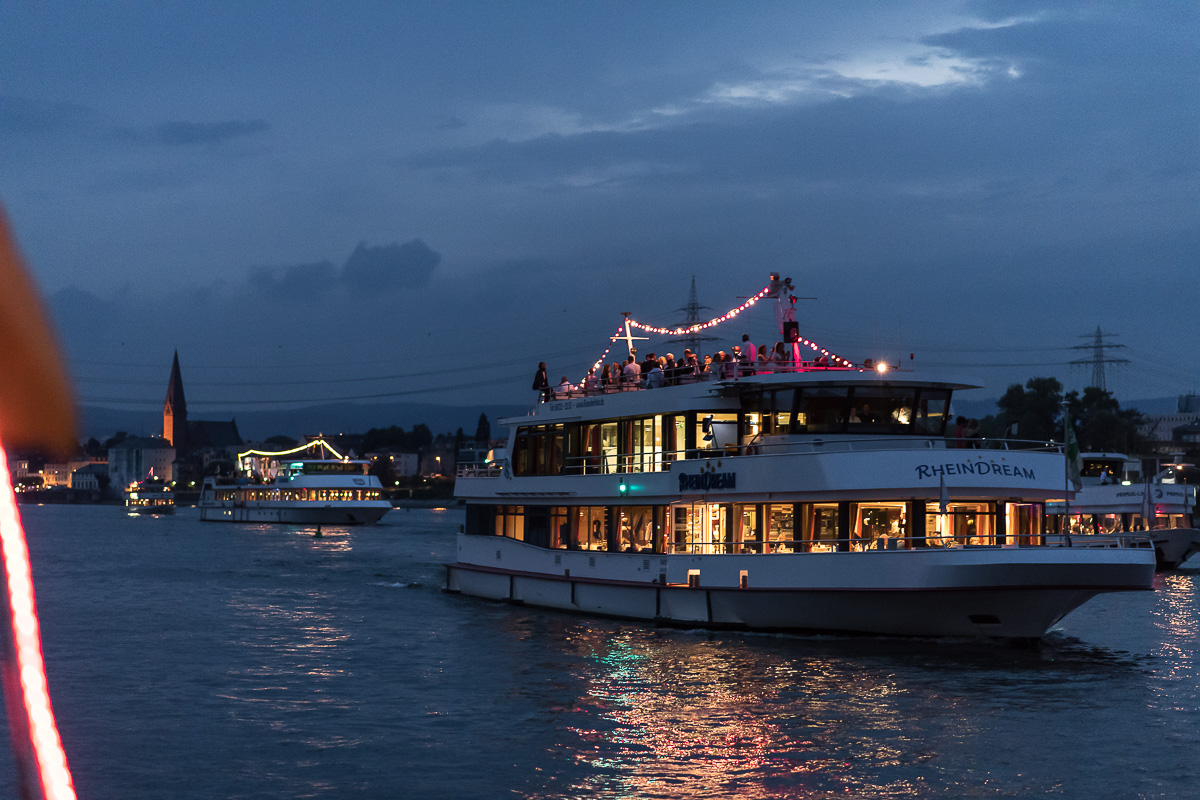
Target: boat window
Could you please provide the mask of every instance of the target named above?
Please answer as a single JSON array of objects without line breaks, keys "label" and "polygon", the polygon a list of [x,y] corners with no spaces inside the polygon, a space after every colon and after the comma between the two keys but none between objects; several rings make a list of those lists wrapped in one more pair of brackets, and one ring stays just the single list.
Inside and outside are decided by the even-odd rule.
[{"label": "boat window", "polygon": [[1124,465],[1124,458],[1108,459],[1087,458],[1083,460],[1080,471],[1080,477],[1098,479],[1088,483],[1096,484],[1114,484],[1120,482]]},{"label": "boat window", "polygon": [[846,387],[815,387],[803,389],[798,404],[793,429],[793,433],[833,433],[842,432],[847,415],[848,392]]},{"label": "boat window", "polygon": [[568,547],[571,540],[571,523],[572,517],[570,513],[571,509],[567,507],[552,507],[550,513],[550,547],[559,549]]},{"label": "boat window", "polygon": [[870,549],[894,549],[903,545],[906,541],[906,506],[901,501],[891,503],[853,503],[851,507],[852,521],[850,546],[852,550],[858,551]]},{"label": "boat window", "polygon": [[606,474],[616,473],[618,469],[618,456],[619,448],[618,425],[616,421],[602,423],[600,427],[600,443],[602,458],[602,471]]},{"label": "boat window", "polygon": [[[1006,539],[1008,544],[1031,545],[1042,544],[1042,529],[1044,507],[1040,504],[1018,503],[1006,503]],[[979,543],[990,543],[985,541]]]},{"label": "boat window", "polygon": [[799,516],[793,537],[796,547],[807,552],[831,552],[837,548],[838,530],[838,507],[836,503],[804,503],[797,506]]},{"label": "boat window", "polygon": [[947,513],[941,514],[939,502],[929,502],[926,508],[926,530],[925,539],[926,545],[934,547],[947,547],[971,545],[990,545],[1004,542],[997,542],[995,513],[990,503],[982,502],[952,502],[947,505]]},{"label": "boat window", "polygon": [[465,518],[464,532],[473,535],[489,535],[494,533],[494,507],[487,505],[467,504],[465,511]]},{"label": "boat window", "polygon": [[619,544],[622,552],[651,552],[653,542],[652,507],[648,506],[619,507]]},{"label": "boat window", "polygon": [[943,436],[946,427],[950,402],[950,391],[938,389],[919,389],[917,396],[917,403],[914,418],[914,433],[920,435]]},{"label": "boat window", "polygon": [[580,507],[576,515],[577,523],[576,529],[579,549],[590,550],[607,550],[607,509],[603,507]]},{"label": "boat window", "polygon": [[519,540],[524,540],[524,508],[520,506],[497,506],[495,512],[494,531],[496,535],[505,536]]},{"label": "boat window", "polygon": [[794,546],[795,533],[794,504],[787,504],[770,504],[766,506],[764,535],[768,548],[764,551],[771,552],[787,552],[792,550]]},{"label": "boat window", "polygon": [[686,445],[685,438],[685,429],[686,417],[683,415],[663,416],[662,431],[663,461],[669,461],[678,460],[684,458]]},{"label": "boat window", "polygon": [[910,388],[882,386],[858,386],[853,388],[851,395],[847,432],[856,433],[901,434],[910,432],[915,404],[915,390]]},{"label": "boat window", "polygon": [[728,553],[729,544],[726,539],[726,531],[730,529],[734,506],[726,504],[715,504],[698,503],[676,505],[671,516],[671,529],[668,534],[672,552],[684,552],[700,554]]}]

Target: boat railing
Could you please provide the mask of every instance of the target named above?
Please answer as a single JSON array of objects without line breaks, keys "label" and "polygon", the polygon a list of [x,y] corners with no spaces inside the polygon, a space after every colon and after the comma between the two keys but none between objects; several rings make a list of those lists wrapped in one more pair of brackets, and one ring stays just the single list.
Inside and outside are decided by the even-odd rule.
[{"label": "boat railing", "polygon": [[670,386],[727,381],[737,382],[743,379],[761,375],[806,373],[811,372],[861,372],[867,368],[855,366],[822,365],[814,361],[783,361],[764,364],[740,365],[736,362],[722,362],[731,366],[713,363],[708,371],[697,371],[687,368],[678,368],[670,374],[664,374],[661,378],[644,374],[636,378],[624,375],[618,380],[603,384],[599,377],[576,384],[547,388],[540,398],[541,402],[547,402],[633,391],[641,391]]},{"label": "boat railing", "polygon": [[503,471],[503,466],[498,463],[493,463],[484,465],[471,464],[459,466],[456,472],[456,477],[499,477]]},{"label": "boat railing", "polygon": [[[840,553],[883,551],[911,551],[1001,549],[1038,547],[1063,548],[1154,548],[1151,539],[1144,535],[1111,536],[1101,540],[1095,537],[1081,536],[1062,536],[1054,534],[1012,536],[1010,542],[980,541],[930,533],[923,536],[899,536],[885,535],[874,538],[857,537],[813,540],[785,540],[726,542],[681,542],[668,544],[666,554],[715,555],[745,554]],[[650,552],[632,550],[624,552]]]}]

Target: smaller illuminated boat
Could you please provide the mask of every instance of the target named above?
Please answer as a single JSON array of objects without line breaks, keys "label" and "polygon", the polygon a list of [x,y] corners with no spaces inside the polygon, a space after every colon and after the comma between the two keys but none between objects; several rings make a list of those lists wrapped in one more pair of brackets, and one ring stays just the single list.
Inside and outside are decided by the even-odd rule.
[{"label": "smaller illuminated boat", "polygon": [[152,472],[145,479],[131,483],[125,493],[125,503],[128,513],[147,515],[158,515],[173,514],[176,508],[174,492],[170,483],[161,478],[154,476]]},{"label": "smaller illuminated boat", "polygon": [[[1200,531],[1195,527],[1196,486],[1172,482],[1175,470],[1189,465],[1167,464],[1161,472],[1149,479],[1142,479],[1140,462],[1119,453],[1084,452],[1080,454],[1080,488],[1065,510],[1068,515],[1066,530],[1076,545],[1108,546],[1123,534],[1135,532],[1153,541],[1158,571],[1176,569],[1200,551]],[[1059,502],[1047,502],[1046,513],[1057,517],[1060,531],[1064,504]]]},{"label": "smaller illuminated boat", "polygon": [[[352,459],[341,455],[321,438],[291,450],[272,452],[251,450],[238,455],[240,473],[235,477],[210,476],[205,478],[198,504],[202,521],[303,524],[308,525],[358,525],[375,523],[391,510],[390,502],[382,498],[382,485],[376,476],[369,474],[370,461]],[[326,451],[330,457],[309,457],[301,451],[314,449]]]}]

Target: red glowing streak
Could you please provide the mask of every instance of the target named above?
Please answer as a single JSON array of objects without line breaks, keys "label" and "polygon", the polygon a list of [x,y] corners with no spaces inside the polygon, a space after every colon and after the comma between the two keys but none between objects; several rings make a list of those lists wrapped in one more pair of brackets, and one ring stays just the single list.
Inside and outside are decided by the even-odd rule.
[{"label": "red glowing streak", "polygon": [[[25,744],[32,753],[32,761],[37,774],[40,796],[46,800],[73,800],[76,796],[66,758],[51,706],[44,666],[28,550],[8,472],[6,455],[0,445],[0,541],[7,594],[10,631],[4,632],[14,645],[15,665],[15,676],[6,675],[5,679],[15,689],[18,682],[25,720],[12,720],[10,707],[10,724],[14,733],[14,746],[22,749]],[[16,735],[18,731],[26,735],[27,742],[21,742]]]}]

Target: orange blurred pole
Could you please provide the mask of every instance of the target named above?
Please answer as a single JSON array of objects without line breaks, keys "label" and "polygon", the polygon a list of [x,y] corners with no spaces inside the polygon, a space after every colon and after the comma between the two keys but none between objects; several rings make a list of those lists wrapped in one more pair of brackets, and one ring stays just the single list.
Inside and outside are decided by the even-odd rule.
[{"label": "orange blurred pole", "polygon": [[35,447],[56,455],[70,455],[76,446],[73,401],[52,332],[35,289],[22,264],[6,221],[0,212],[0,560],[5,588],[6,612],[0,631],[3,653],[0,670],[22,798],[30,800],[74,800],[76,795],[49,698],[27,543],[21,523],[3,446]]}]

